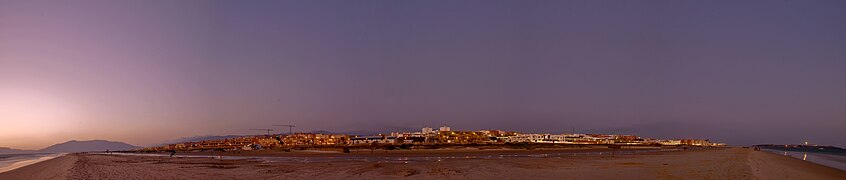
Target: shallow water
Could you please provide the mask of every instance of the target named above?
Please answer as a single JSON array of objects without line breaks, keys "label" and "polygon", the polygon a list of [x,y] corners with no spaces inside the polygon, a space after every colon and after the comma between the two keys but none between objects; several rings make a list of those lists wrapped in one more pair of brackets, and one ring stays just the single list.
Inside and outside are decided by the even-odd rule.
[{"label": "shallow water", "polygon": [[64,155],[65,154],[4,154],[0,156],[0,173],[16,169],[22,167],[51,159],[57,157]]},{"label": "shallow water", "polygon": [[799,159],[839,169],[846,171],[846,156],[830,154],[819,153],[807,152],[787,151],[767,149],[763,149],[763,151],[769,152],[781,155],[788,156]]},{"label": "shallow water", "polygon": [[[596,152],[570,152],[548,153],[529,154],[521,153],[510,153],[504,152],[500,154],[491,155],[487,154],[483,155],[444,155],[399,157],[393,156],[389,157],[369,156],[353,156],[340,154],[337,156],[315,157],[287,157],[265,156],[228,156],[192,155],[174,155],[174,157],[200,157],[230,160],[252,160],[266,162],[342,162],[346,161],[365,162],[394,163],[406,163],[449,160],[460,159],[492,159],[515,158],[558,158],[569,157],[592,156],[601,156],[624,155],[643,153],[669,151],[676,151],[679,149],[649,149],[645,150],[606,151]],[[122,153],[112,153],[110,154],[123,155],[146,156],[162,156],[167,157],[167,154]]]}]

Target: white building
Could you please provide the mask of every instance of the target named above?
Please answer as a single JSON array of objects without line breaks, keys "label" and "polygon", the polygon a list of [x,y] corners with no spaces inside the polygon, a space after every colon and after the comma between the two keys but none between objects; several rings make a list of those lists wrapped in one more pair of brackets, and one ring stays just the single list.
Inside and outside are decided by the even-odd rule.
[{"label": "white building", "polygon": [[392,144],[396,143],[396,137],[392,136],[368,136],[364,137],[356,137],[350,138],[350,143],[353,144],[374,144],[372,143],[381,144]]},{"label": "white building", "polygon": [[425,134],[433,134],[435,133],[433,129],[433,128],[428,127],[424,127],[423,129],[422,127],[422,133]]},{"label": "white building", "polygon": [[681,140],[663,140],[658,142],[660,143],[658,144],[665,145],[681,145]]},{"label": "white building", "polygon": [[549,137],[549,134],[517,134],[519,135],[509,137],[506,142],[526,142],[539,143],[546,142]]},{"label": "white building", "polygon": [[573,143],[567,141],[567,135],[563,134],[552,134],[554,135],[549,135],[547,140],[552,142],[553,143]]},{"label": "white building", "polygon": [[446,132],[450,131],[450,127],[446,126],[443,126],[439,128],[439,132]]}]

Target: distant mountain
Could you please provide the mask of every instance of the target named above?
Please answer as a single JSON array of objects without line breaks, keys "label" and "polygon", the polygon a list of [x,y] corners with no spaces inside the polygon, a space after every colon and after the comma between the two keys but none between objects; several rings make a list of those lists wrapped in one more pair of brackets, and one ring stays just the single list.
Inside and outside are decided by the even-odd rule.
[{"label": "distant mountain", "polygon": [[358,136],[368,136],[380,134],[389,134],[393,132],[416,132],[420,131],[420,129],[410,128],[384,128],[386,129],[378,130],[363,130],[353,131],[341,132],[337,134],[342,134]]},{"label": "distant mountain", "polygon": [[333,132],[322,130],[319,130],[315,131],[308,132],[306,133],[319,134],[340,134],[338,133]]},{"label": "distant mountain", "polygon": [[348,135],[360,136],[365,135],[373,135],[383,133],[385,132],[377,131],[364,131],[366,130],[357,131],[337,132],[328,131],[322,130],[318,130],[314,131],[307,132],[305,133],[318,134],[329,134]]},{"label": "distant mountain", "polygon": [[[420,129],[401,127],[387,127],[380,131],[370,131],[366,130],[354,131],[340,132],[336,132],[321,130],[311,131],[306,133],[321,134],[339,134],[361,136],[366,136],[380,134],[389,134],[392,132],[405,132],[420,131]],[[251,137],[257,135],[210,135],[208,136],[200,136],[186,137],[165,141],[159,144],[151,146],[161,146],[165,145],[181,143],[186,142],[195,142],[211,140],[218,140],[235,138],[244,137]]]},{"label": "distant mountain", "polygon": [[338,132],[334,132],[322,130],[312,131],[307,133],[324,134],[341,134],[345,135],[362,136],[368,136],[380,134],[389,134],[392,132],[411,132],[420,131],[420,129],[403,127],[388,127],[384,128],[381,128],[381,130],[362,130],[352,131]]},{"label": "distant mountain", "polygon": [[43,152],[81,152],[100,151],[104,151],[108,150],[112,151],[127,150],[137,149],[141,147],[139,147],[121,142],[117,142],[102,140],[80,141],[73,140],[67,142],[53,145],[38,151]]},{"label": "distant mountain", "polygon": [[187,137],[171,140],[166,141],[157,146],[171,144],[174,144],[186,142],[194,142],[210,140],[217,140],[235,138],[240,137],[244,137],[241,135],[226,135],[222,136],[199,136]]},{"label": "distant mountain", "polygon": [[0,154],[16,154],[33,153],[37,151],[31,150],[26,150],[14,149],[6,147],[0,147]]},{"label": "distant mountain", "polygon": [[356,136],[369,136],[379,134],[386,134],[390,132],[388,131],[374,131],[364,130],[360,130],[358,131],[350,131],[338,133],[338,134],[342,134]]}]

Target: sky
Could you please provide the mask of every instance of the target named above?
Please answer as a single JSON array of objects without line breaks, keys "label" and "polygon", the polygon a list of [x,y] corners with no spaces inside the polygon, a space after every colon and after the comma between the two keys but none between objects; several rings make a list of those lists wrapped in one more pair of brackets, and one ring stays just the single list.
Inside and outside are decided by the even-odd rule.
[{"label": "sky", "polygon": [[293,124],[299,132],[323,130],[335,132],[418,130],[422,127],[451,126],[453,130],[501,129],[524,132],[557,133],[604,133],[632,134],[654,138],[701,138],[733,145],[809,143],[846,146],[846,47],[846,1],[830,0],[785,1],[777,0],[755,1],[276,1],[123,1],[101,0],[67,1],[0,0],[0,147],[39,149],[63,141],[103,139],[147,146],[182,137],[203,135],[264,134],[252,128],[275,128],[279,134],[288,130],[272,124]]}]

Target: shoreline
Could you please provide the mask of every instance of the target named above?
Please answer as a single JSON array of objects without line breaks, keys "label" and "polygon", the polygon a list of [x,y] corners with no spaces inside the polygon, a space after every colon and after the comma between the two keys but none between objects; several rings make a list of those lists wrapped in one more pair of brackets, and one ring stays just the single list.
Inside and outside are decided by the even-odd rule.
[{"label": "shoreline", "polygon": [[440,161],[428,161],[408,163],[365,162],[351,161],[327,162],[261,162],[247,159],[227,160],[197,157],[128,156],[124,155],[94,154],[70,154],[0,174],[0,179],[186,179],[190,178],[247,179],[377,179],[401,178],[422,179],[475,179],[517,177],[541,179],[612,179],[622,177],[628,177],[632,179],[828,179],[846,179],[846,172],[841,170],[793,158],[770,153],[741,148],[714,148],[712,149],[695,149],[683,151],[663,151],[634,154],[547,157],[519,157],[496,159],[459,159]]},{"label": "shoreline", "polygon": [[805,174],[805,172],[812,172],[821,175],[827,175],[825,179],[842,179],[846,178],[846,171],[839,169],[812,162],[806,161],[789,156],[785,156],[769,152],[759,151],[754,151],[750,155],[750,160],[749,164],[753,167],[757,176],[763,176],[781,179],[821,179],[819,178],[808,178],[813,176]]},{"label": "shoreline", "polygon": [[4,163],[5,166],[0,167],[0,173],[9,171],[34,164],[45,161],[55,158],[60,157],[65,155],[65,153],[44,153],[40,154],[22,154],[25,155],[44,155],[42,156],[38,156],[35,158],[30,158],[5,164]]},{"label": "shoreline", "polygon": [[76,162],[77,157],[71,154],[65,154],[65,155],[57,157],[47,160],[25,166],[21,167],[8,171],[0,173],[0,179],[68,179],[67,174],[69,173],[70,169],[74,167]]},{"label": "shoreline", "polygon": [[796,159],[810,162],[846,171],[846,156],[827,153],[804,152],[802,151],[785,151],[770,149],[762,149],[762,152],[766,152],[774,154],[781,156],[790,157]]}]

